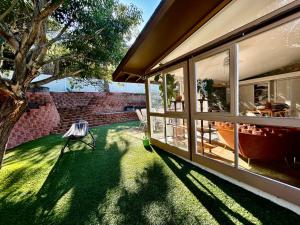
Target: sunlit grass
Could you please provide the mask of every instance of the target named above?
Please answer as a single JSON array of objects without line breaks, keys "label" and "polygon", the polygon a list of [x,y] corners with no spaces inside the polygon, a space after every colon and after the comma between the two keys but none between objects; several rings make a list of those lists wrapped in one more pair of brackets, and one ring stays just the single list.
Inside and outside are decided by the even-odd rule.
[{"label": "sunlit grass", "polygon": [[270,202],[233,185],[168,154],[158,150],[150,152],[145,150],[139,137],[132,129],[138,125],[134,122],[93,128],[93,132],[96,139],[96,150],[92,150],[76,142],[59,160],[59,154],[64,142],[60,135],[53,135],[29,142],[9,151],[6,156],[4,168],[0,171],[0,225],[63,224],[69,225],[77,224],[204,224],[295,224],[300,220],[299,216]]}]

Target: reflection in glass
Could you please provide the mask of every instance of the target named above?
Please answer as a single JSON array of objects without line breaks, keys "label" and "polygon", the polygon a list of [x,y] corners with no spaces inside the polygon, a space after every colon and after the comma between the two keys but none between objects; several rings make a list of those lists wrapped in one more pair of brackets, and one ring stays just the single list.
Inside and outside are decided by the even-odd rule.
[{"label": "reflection in glass", "polygon": [[165,74],[166,82],[166,91],[167,107],[168,111],[171,111],[180,112],[184,111],[184,79],[183,68],[179,68],[179,69],[169,72]]},{"label": "reflection in glass", "polygon": [[177,147],[187,151],[188,149],[188,137],[187,126],[187,122],[185,119],[173,118],[166,118],[166,125],[167,143],[169,144]]},{"label": "reflection in glass", "polygon": [[150,118],[151,134],[151,138],[158,140],[162,142],[165,142],[165,119],[163,117],[159,117],[151,116]]},{"label": "reflection in glass", "polygon": [[164,94],[163,79],[161,75],[157,75],[152,77],[148,80],[150,80],[149,89],[150,107],[150,112],[156,112],[163,113],[164,111],[164,103],[163,98],[164,100]]},{"label": "reflection in glass", "polygon": [[195,71],[197,82],[196,81],[197,95],[197,112],[230,112],[230,97],[229,62],[229,51],[226,51],[213,56],[199,61],[195,63]]},{"label": "reflection in glass", "polygon": [[197,137],[196,154],[200,154],[213,159],[227,164],[234,165],[234,150],[233,142],[229,143],[224,139],[223,132],[229,132],[233,134],[233,124],[225,122],[219,122],[200,120],[196,120],[196,131]]},{"label": "reflection in glass", "polygon": [[300,32],[300,18],[280,26],[245,40],[239,43],[240,54],[239,65],[240,71],[239,76],[240,84],[239,91],[240,95],[239,106],[241,115],[252,116],[277,117],[294,117],[298,118],[300,114],[300,40],[299,36]]}]

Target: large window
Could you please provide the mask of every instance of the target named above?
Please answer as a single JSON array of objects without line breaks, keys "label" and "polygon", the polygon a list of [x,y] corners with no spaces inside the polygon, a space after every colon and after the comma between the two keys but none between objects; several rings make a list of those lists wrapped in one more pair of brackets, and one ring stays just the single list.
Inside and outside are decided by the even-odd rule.
[{"label": "large window", "polygon": [[228,50],[223,52],[215,55],[205,59],[200,60],[195,63],[196,85],[197,93],[196,98],[197,112],[230,112],[230,84],[229,71],[230,55]]},{"label": "large window", "polygon": [[300,88],[299,90],[300,81],[300,18],[273,29],[245,40],[239,43],[240,67],[239,75],[240,85],[240,115],[252,116],[277,117],[294,117],[299,118],[300,114]]},{"label": "large window", "polygon": [[265,31],[240,40],[195,57],[190,60],[193,76],[191,80],[191,94],[193,101],[192,123],[194,124],[192,132],[194,139],[193,160],[200,162],[209,158],[227,165],[234,166],[240,170],[247,171],[268,177],[300,188],[300,73],[300,19],[295,19]]},{"label": "large window", "polygon": [[150,78],[149,90],[150,108],[150,112],[152,112],[163,113],[164,111],[164,100],[163,102],[164,96],[164,88],[163,75],[162,77],[161,73]]},{"label": "large window", "polygon": [[[260,188],[269,181],[275,187],[282,188],[284,183],[300,188],[300,64],[300,22],[299,13],[294,13],[288,17],[239,38],[231,41],[211,50],[189,58],[189,74],[184,66],[177,65],[162,71],[158,78],[152,77],[149,81],[150,86],[157,82],[157,95],[164,109],[158,116],[157,111],[151,111],[152,137],[162,141],[164,147],[172,149],[179,149],[181,153],[191,153],[192,160],[205,166],[240,180],[251,185],[256,184]],[[275,1],[261,1],[259,4],[271,5],[275,7]],[[254,6],[249,12],[253,13],[257,9],[255,4],[249,4]],[[262,176],[270,178],[279,182],[272,182],[268,179],[263,179]],[[160,124],[154,117],[161,116]],[[276,1],[280,5],[284,5],[284,1]],[[231,4],[244,4],[236,1]],[[187,76],[188,76],[189,86],[187,86]],[[274,192],[280,195],[278,189]],[[266,187],[264,191],[270,191]],[[153,95],[153,91],[149,94]]]},{"label": "large window", "polygon": [[[239,148],[237,149],[239,156],[239,167],[295,186],[300,187],[300,156],[299,152],[300,140],[300,126],[297,127],[297,119],[300,115],[300,19],[297,19],[242,41],[238,43],[239,49],[239,115],[252,117],[252,123],[240,123],[238,131]],[[270,125],[269,117],[278,118]],[[295,118],[292,123],[284,119],[288,118]],[[262,119],[259,123],[255,123],[257,119]],[[291,123],[295,127],[289,127]]]},{"label": "large window", "polygon": [[184,93],[185,95],[184,88],[184,73],[183,68],[180,68],[166,73],[165,75],[166,83],[166,96],[167,110],[169,111],[180,112],[184,111],[185,102]]},{"label": "large window", "polygon": [[[225,47],[204,54],[194,58],[191,60],[194,70],[194,78],[191,79],[191,83],[192,91],[191,96],[193,96],[194,111],[192,123],[194,123],[194,132],[196,133],[191,135],[195,137],[195,149],[193,155],[195,160],[199,159],[202,157],[209,158],[219,162],[234,166],[235,164],[235,158],[233,146],[226,142],[222,136],[223,131],[232,134],[234,133],[234,123],[226,123],[226,116],[232,115],[232,109],[233,85],[234,75],[232,71],[232,60],[231,55],[233,50],[229,47]],[[224,122],[217,122],[209,118],[214,117],[215,116],[220,117],[221,115]],[[235,143],[232,138],[231,143]]]},{"label": "large window", "polygon": [[187,158],[190,156],[189,151],[190,151],[189,136],[188,129],[189,131],[189,120],[188,122],[189,109],[187,87],[188,82],[187,71],[187,63],[181,63],[163,71],[159,74],[153,76],[148,79],[148,85],[150,105],[150,128],[151,138],[160,143],[167,144],[170,146],[167,150],[179,155]]},{"label": "large window", "polygon": [[166,121],[166,131],[167,143],[171,145],[175,146],[179,148],[187,151],[188,149],[188,137],[187,124],[187,120],[183,119],[173,118],[167,118]]},{"label": "large window", "polygon": [[165,142],[165,118],[162,117],[150,116],[151,132],[151,137],[162,142]]},{"label": "large window", "polygon": [[[212,159],[234,166],[234,126],[232,123],[224,122],[211,121],[201,120],[196,120],[196,154],[205,156]],[[231,138],[226,139],[228,136]]]},{"label": "large window", "polygon": [[[239,166],[244,169],[290,184],[295,186],[300,187],[300,169],[299,165],[300,161],[300,128],[295,128],[287,127],[251,124],[240,123],[238,133],[239,141],[239,147],[238,151],[239,155]],[[223,137],[228,140],[233,137]]]}]

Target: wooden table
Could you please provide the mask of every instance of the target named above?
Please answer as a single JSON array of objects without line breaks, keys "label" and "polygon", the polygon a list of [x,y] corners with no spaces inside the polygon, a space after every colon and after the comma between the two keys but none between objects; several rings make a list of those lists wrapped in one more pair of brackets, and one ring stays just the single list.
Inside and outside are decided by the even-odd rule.
[{"label": "wooden table", "polygon": [[264,109],[258,109],[257,111],[263,116],[267,115],[269,117],[276,117],[278,115],[281,117],[286,117],[286,115],[288,111],[286,110],[280,110]]},{"label": "wooden table", "polygon": [[177,111],[177,103],[181,103],[182,105],[182,111],[184,111],[184,100],[179,100],[181,101],[177,100],[172,100],[170,101],[172,106],[172,102],[174,105],[174,109],[176,113]]}]

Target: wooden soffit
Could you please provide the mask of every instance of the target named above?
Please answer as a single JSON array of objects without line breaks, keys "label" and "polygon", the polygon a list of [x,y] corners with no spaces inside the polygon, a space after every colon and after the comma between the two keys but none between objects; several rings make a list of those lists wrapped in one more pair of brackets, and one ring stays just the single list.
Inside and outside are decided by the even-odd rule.
[{"label": "wooden soffit", "polygon": [[164,57],[173,50],[194,32],[224,7],[231,0],[162,0],[152,16],[117,68],[113,74],[113,80],[120,82],[145,82],[141,78],[144,74]]}]

